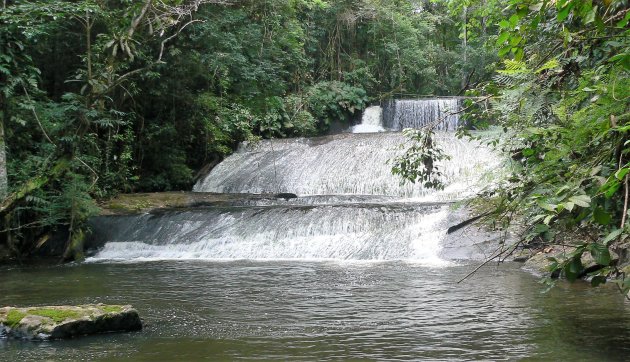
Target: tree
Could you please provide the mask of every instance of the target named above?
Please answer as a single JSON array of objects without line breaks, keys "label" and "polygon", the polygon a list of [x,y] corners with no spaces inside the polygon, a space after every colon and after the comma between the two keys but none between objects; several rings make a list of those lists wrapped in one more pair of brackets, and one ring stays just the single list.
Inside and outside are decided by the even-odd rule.
[{"label": "tree", "polygon": [[[163,63],[166,48],[187,26],[199,21],[193,17],[201,5],[208,4],[227,4],[227,1],[204,0],[176,1],[156,1],[148,0],[125,7],[120,4],[86,0],[78,2],[14,1],[10,7],[4,2],[0,20],[4,25],[0,35],[3,40],[0,69],[3,78],[1,99],[3,127],[9,122],[31,134],[35,128],[40,143],[34,145],[31,139],[22,140],[15,130],[8,135],[17,142],[8,146],[19,152],[27,151],[24,158],[9,159],[9,163],[23,162],[14,169],[16,182],[12,193],[4,199],[0,212],[5,218],[5,235],[8,240],[31,239],[20,247],[27,251],[36,240],[53,228],[66,224],[69,229],[67,257],[79,257],[82,250],[83,222],[93,211],[93,197],[107,193],[108,187],[98,183],[102,176],[114,173],[125,176],[129,166],[126,162],[116,162],[116,170],[111,170],[110,165],[126,152],[126,146],[113,154],[114,144],[129,130],[131,113],[127,104],[133,95],[134,80],[151,73],[155,67]],[[74,40],[81,40],[71,46],[83,53],[82,63],[66,65],[56,70],[72,76],[72,86],[66,87],[59,99],[48,99],[37,78],[46,68],[46,57],[35,59],[31,56],[39,51],[37,42],[65,45]],[[0,148],[0,171],[0,186],[7,162],[1,163],[4,149]],[[60,41],[61,29],[65,38]],[[25,226],[19,219],[28,220]],[[19,242],[8,243],[20,246]]]}]

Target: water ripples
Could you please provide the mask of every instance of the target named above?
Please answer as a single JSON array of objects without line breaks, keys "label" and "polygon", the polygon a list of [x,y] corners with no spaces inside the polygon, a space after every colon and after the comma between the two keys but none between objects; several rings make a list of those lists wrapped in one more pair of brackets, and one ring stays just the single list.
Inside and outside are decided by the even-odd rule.
[{"label": "water ripples", "polygon": [[[514,360],[527,357],[558,360],[603,356],[612,361],[630,353],[630,323],[627,306],[614,290],[599,290],[596,294],[578,285],[564,285],[543,296],[536,279],[512,267],[486,268],[462,285],[455,283],[474,266],[458,265],[439,269],[398,262],[370,263],[246,262],[183,262],[163,261],[137,264],[91,264],[23,272],[15,269],[0,271],[0,305],[51,304],[97,302],[134,304],[145,320],[146,330],[137,334],[95,337],[36,346],[15,342],[0,342],[0,355],[4,360],[71,359],[100,360],[150,360],[159,356],[163,359],[193,359],[334,360],[361,359],[384,360]],[[567,309],[580,307],[580,314],[567,314]]]}]

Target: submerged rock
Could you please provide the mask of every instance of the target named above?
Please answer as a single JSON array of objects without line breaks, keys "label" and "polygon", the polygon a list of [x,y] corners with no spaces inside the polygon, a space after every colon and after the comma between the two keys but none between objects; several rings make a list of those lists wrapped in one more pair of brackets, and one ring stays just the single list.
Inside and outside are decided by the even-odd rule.
[{"label": "submerged rock", "polygon": [[100,333],[137,331],[142,329],[142,322],[136,310],[129,305],[110,305],[98,304],[97,305],[63,306],[30,307],[26,308],[8,307],[0,308],[0,338],[15,338],[35,340],[64,339]]}]

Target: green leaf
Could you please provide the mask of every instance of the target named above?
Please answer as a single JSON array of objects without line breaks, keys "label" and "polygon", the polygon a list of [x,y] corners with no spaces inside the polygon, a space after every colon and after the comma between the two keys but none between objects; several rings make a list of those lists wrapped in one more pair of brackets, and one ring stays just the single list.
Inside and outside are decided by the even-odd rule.
[{"label": "green leaf", "polygon": [[624,18],[616,24],[616,27],[621,28],[623,28],[629,23],[630,19],[630,12],[627,12]]},{"label": "green leaf", "polygon": [[499,50],[498,55],[499,57],[503,57],[504,56],[510,52],[512,48],[511,46],[507,45]]},{"label": "green leaf", "polygon": [[605,245],[609,245],[610,242],[618,238],[622,233],[624,229],[616,229],[608,234],[602,241],[603,244]]},{"label": "green leaf", "polygon": [[535,73],[540,73],[546,70],[553,69],[555,69],[561,67],[559,62],[557,59],[553,59],[549,61],[548,61],[540,67],[541,68],[536,69]]},{"label": "green leaf", "polygon": [[621,180],[629,173],[630,169],[630,168],[621,168],[615,173],[615,177],[619,180]]},{"label": "green leaf", "polygon": [[571,282],[575,281],[577,279],[584,269],[579,256],[576,256],[567,263],[563,269],[566,278]]},{"label": "green leaf", "polygon": [[[503,21],[499,22],[499,27],[503,29],[506,29],[510,27],[510,23],[506,20],[501,20]],[[507,34],[509,34],[508,32]]]},{"label": "green leaf", "polygon": [[522,36],[511,36],[509,44],[514,47],[515,47],[523,40]]},{"label": "green leaf", "polygon": [[598,276],[594,276],[591,280],[591,285],[592,287],[596,287],[598,286],[606,283],[607,279],[606,277],[601,275],[596,275]]},{"label": "green leaf", "polygon": [[597,243],[593,243],[588,246],[590,251],[593,258],[598,265],[606,266],[610,265],[611,261],[611,255],[609,250],[607,246],[603,244]]},{"label": "green leaf", "polygon": [[533,231],[534,233],[539,234],[549,231],[549,226],[544,224],[538,224],[534,227]]},{"label": "green leaf", "polygon": [[617,191],[620,188],[621,184],[616,178],[612,177],[605,183],[605,184],[600,187],[599,192],[603,192],[606,198],[610,199]]},{"label": "green leaf", "polygon": [[530,223],[535,223],[539,221],[544,219],[547,215],[545,214],[540,214],[535,216],[530,219]]},{"label": "green leaf", "polygon": [[596,207],[593,213],[593,217],[595,221],[596,222],[601,225],[609,225],[611,222],[612,218],[610,214],[605,211],[600,207]]},{"label": "green leaf", "polygon": [[568,201],[564,203],[564,207],[569,211],[573,211],[575,204],[572,202]]},{"label": "green leaf", "polygon": [[543,209],[548,211],[555,212],[557,207],[557,205],[546,203],[542,201],[537,201],[538,206]]},{"label": "green leaf", "polygon": [[504,32],[500,34],[496,42],[496,45],[499,46],[503,44],[510,37],[510,33],[508,32]]},{"label": "green leaf", "polygon": [[576,205],[582,207],[589,207],[591,202],[591,198],[587,195],[576,195],[578,196],[573,196],[568,199]]},{"label": "green leaf", "polygon": [[572,3],[569,2],[567,5],[558,12],[557,19],[560,23],[561,22],[567,18],[573,6]]},{"label": "green leaf", "polygon": [[584,24],[588,24],[593,22],[595,19],[597,12],[597,10],[598,6],[594,6],[587,14],[584,19],[583,22]]}]

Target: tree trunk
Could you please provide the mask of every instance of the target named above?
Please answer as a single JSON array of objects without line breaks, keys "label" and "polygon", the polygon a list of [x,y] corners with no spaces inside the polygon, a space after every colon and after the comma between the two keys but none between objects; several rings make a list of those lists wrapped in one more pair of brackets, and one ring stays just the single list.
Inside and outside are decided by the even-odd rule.
[{"label": "tree trunk", "polygon": [[[7,165],[5,140],[4,129],[5,109],[3,109],[3,115],[0,119],[0,200],[3,200],[7,197],[8,193]],[[3,108],[7,108],[4,106],[5,100],[2,100]]]},{"label": "tree trunk", "polygon": [[[5,121],[9,119],[8,110],[8,100],[3,93],[0,93],[0,109],[1,113],[0,122],[0,201],[4,200],[8,194],[7,162],[6,153],[5,134],[4,130],[6,122]],[[0,84],[6,84],[6,76],[2,75],[0,78]],[[4,37],[0,32],[0,44],[7,44],[6,43]],[[8,1],[4,0],[2,4],[2,9],[6,9]],[[0,49],[3,54],[5,49]],[[4,45],[1,47],[4,48]]]},{"label": "tree trunk", "polygon": [[467,55],[468,47],[468,39],[467,22],[468,8],[464,6],[462,15],[463,27],[463,36],[462,40],[463,56],[462,73],[461,86],[462,88],[466,87],[467,77],[466,70],[468,59],[468,53]]}]

